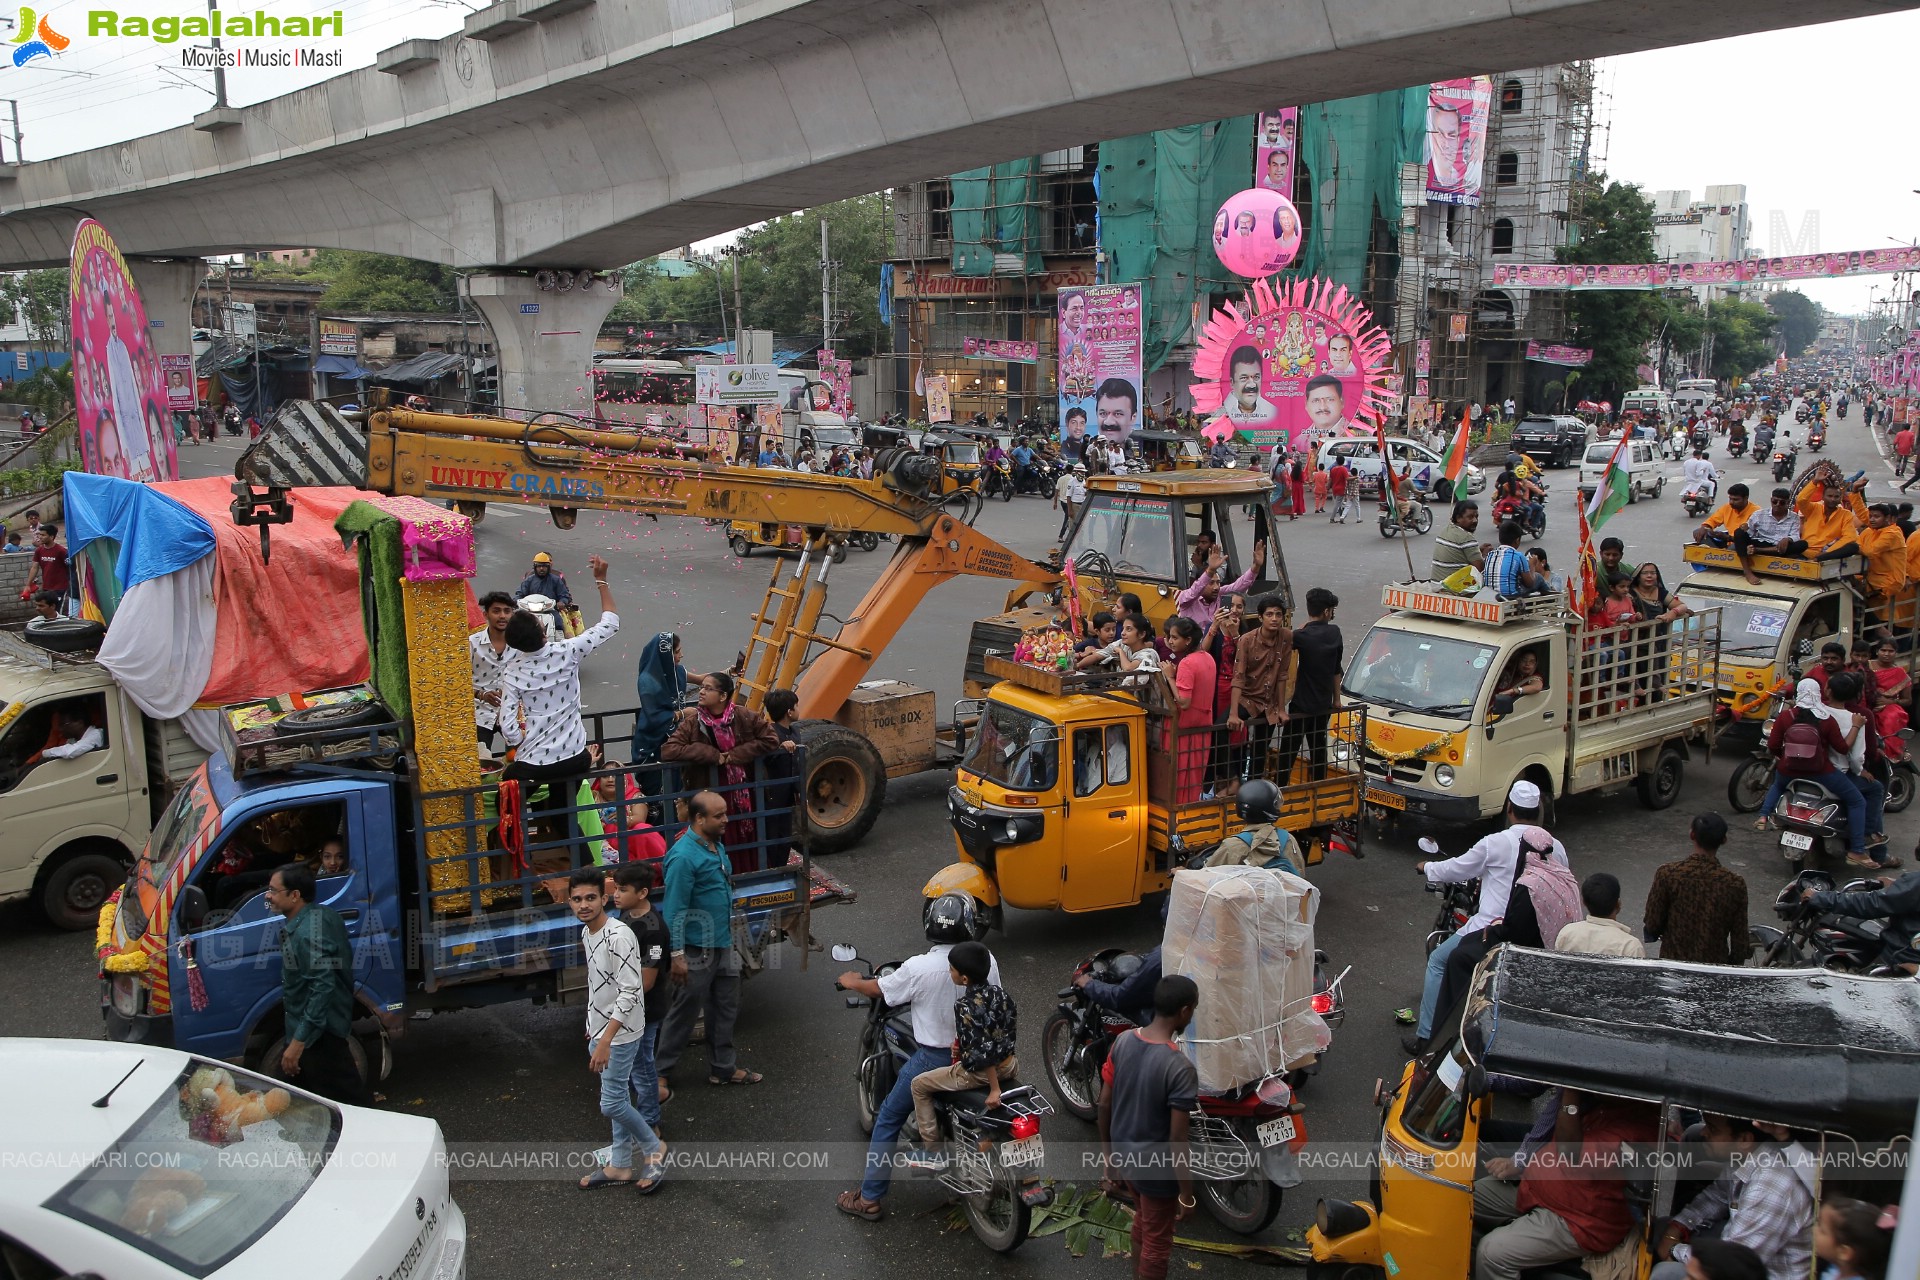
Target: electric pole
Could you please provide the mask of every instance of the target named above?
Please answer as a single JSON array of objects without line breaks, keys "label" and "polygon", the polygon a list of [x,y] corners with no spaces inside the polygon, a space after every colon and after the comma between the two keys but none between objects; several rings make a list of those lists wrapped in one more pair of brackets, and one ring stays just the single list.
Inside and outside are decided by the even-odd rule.
[{"label": "electric pole", "polygon": [[20,125],[17,99],[8,99],[12,121],[12,135],[15,147],[15,163],[24,165],[23,136]]},{"label": "electric pole", "polygon": [[827,222],[824,216],[820,220],[821,278],[821,296],[823,335],[823,347],[831,351],[833,344],[833,330],[834,326],[831,296],[831,262],[829,258],[829,231]]},{"label": "electric pole", "polygon": [[732,270],[734,297],[734,348],[735,362],[741,364],[746,363],[742,342],[743,321],[739,264],[740,249],[736,244],[727,249],[732,262]]},{"label": "electric pole", "polygon": [[[227,108],[226,81],[220,58],[221,45],[218,35],[213,35],[210,40],[215,55],[213,72],[215,101],[214,110]],[[208,0],[209,26],[216,29],[218,0]]]}]

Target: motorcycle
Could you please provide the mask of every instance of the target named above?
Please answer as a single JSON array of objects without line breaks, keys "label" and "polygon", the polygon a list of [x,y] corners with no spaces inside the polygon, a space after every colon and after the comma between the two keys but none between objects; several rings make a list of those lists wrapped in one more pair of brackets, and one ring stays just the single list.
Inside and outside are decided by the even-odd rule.
[{"label": "motorcycle", "polygon": [[[1703,516],[1714,507],[1717,496],[1717,478],[1702,483],[1683,492],[1681,496],[1681,504],[1686,514],[1690,517],[1697,518]],[[1716,472],[1716,477],[1722,473]]]},{"label": "motorcycle", "polygon": [[1797,446],[1789,444],[1784,450],[1776,451],[1773,455],[1772,475],[1775,482],[1781,485],[1790,482],[1794,476],[1798,450]]},{"label": "motorcycle", "polygon": [[[1278,1074],[1223,1094],[1201,1093],[1189,1123],[1189,1141],[1199,1198],[1219,1224],[1239,1234],[1254,1234],[1270,1224],[1279,1211],[1284,1188],[1299,1180],[1292,1149],[1304,1141],[1304,1127],[1297,1117],[1305,1108],[1296,1097],[1319,1066]],[[1094,1121],[1103,1067],[1114,1038],[1141,1025],[1125,1014],[1094,1004],[1082,988],[1070,983],[1058,993],[1059,1005],[1042,1028],[1042,1053],[1050,1083],[1066,1111],[1086,1121]],[[1328,980],[1326,953],[1316,950],[1312,1009],[1333,1029],[1344,1020],[1343,974]],[[1139,969],[1142,957],[1110,948],[1083,961],[1074,971],[1108,983],[1120,983]]]},{"label": "motorcycle", "polygon": [[[1424,891],[1439,895],[1440,901],[1433,924],[1425,940],[1425,949],[1428,956],[1444,941],[1462,928],[1479,909],[1480,882],[1476,879],[1459,883],[1425,882]],[[1417,843],[1422,853],[1430,860],[1441,857],[1440,845],[1429,837],[1421,837]]]},{"label": "motorcycle", "polygon": [[983,485],[983,497],[990,498],[997,496],[1002,500],[1010,502],[1015,495],[1012,465],[1009,460],[1002,459],[993,462],[988,466]]},{"label": "motorcycle", "polygon": [[[1053,1190],[1037,1175],[1044,1156],[1039,1119],[1054,1112],[1046,1097],[1029,1085],[1003,1087],[1000,1105],[987,1109],[984,1089],[934,1095],[934,1106],[947,1163],[934,1177],[945,1189],[960,1198],[967,1222],[980,1241],[995,1252],[1010,1253],[1028,1238],[1034,1210],[1052,1202]],[[916,1050],[907,1007],[891,1007],[881,1000],[851,994],[846,1001],[848,1008],[867,1008],[855,1078],[862,1131],[871,1133],[879,1109],[898,1078],[899,1069]],[[850,944],[835,944],[830,951],[836,962],[863,964],[872,978],[898,969],[898,961],[875,966],[861,958]]]},{"label": "motorcycle", "polygon": [[1763,425],[1754,432],[1753,443],[1753,457],[1758,458],[1764,458],[1768,456],[1771,450],[1775,433],[1771,426]]},{"label": "motorcycle", "polygon": [[1392,538],[1410,532],[1416,535],[1424,535],[1430,531],[1433,525],[1432,510],[1424,502],[1414,499],[1381,510],[1378,520],[1380,533],[1383,538]]},{"label": "motorcycle", "polygon": [[1815,452],[1819,452],[1824,448],[1826,441],[1826,432],[1823,424],[1817,422],[1809,431],[1807,443],[1809,449]]},{"label": "motorcycle", "polygon": [[[1920,935],[1897,948],[1895,959],[1887,956],[1884,921],[1857,918],[1817,909],[1803,900],[1803,890],[1830,891],[1836,888],[1833,876],[1821,871],[1803,870],[1781,890],[1774,903],[1775,915],[1785,923],[1785,928],[1760,925],[1750,927],[1750,939],[1758,967],[1814,968],[1874,976],[1906,976],[1897,966],[1906,958],[1897,954],[1920,946]],[[1870,892],[1880,887],[1877,879],[1859,879],[1840,886],[1841,892]]]},{"label": "motorcycle", "polygon": [[1522,524],[1523,533],[1536,539],[1542,538],[1546,530],[1545,504],[1548,498],[1543,494],[1538,500],[1538,508],[1518,498],[1502,498],[1495,502],[1492,512],[1496,527],[1510,518]]},{"label": "motorcycle", "polygon": [[229,409],[223,417],[223,424],[228,435],[233,436],[239,436],[243,428],[242,418],[236,410]]},{"label": "motorcycle", "polygon": [[1807,422],[1811,416],[1810,406],[1803,400],[1795,406],[1794,414],[1796,422],[1803,424]]},{"label": "motorcycle", "polygon": [[1737,458],[1744,455],[1747,447],[1747,438],[1744,432],[1730,435],[1727,445],[1728,456]]}]

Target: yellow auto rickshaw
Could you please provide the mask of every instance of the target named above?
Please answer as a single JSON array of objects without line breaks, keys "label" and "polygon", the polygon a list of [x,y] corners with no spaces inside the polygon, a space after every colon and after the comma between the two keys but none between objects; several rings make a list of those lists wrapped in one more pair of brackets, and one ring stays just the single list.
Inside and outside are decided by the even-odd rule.
[{"label": "yellow auto rickshaw", "polygon": [[[1587,1114],[1611,1104],[1639,1108],[1649,1145],[1614,1148],[1633,1225],[1606,1261],[1606,1273],[1646,1278],[1665,1224],[1677,1209],[1676,1184],[1710,1180],[1719,1170],[1702,1168],[1700,1146],[1682,1147],[1677,1112],[1706,1112],[1784,1128],[1798,1145],[1788,1160],[1813,1162],[1816,1185],[1842,1154],[1853,1171],[1895,1168],[1920,1100],[1920,987],[1910,979],[1863,977],[1819,970],[1759,969],[1550,952],[1503,945],[1476,971],[1456,1032],[1441,1035],[1434,1052],[1407,1065],[1395,1083],[1376,1082],[1375,1097],[1383,1111],[1372,1191],[1365,1201],[1320,1200],[1308,1235],[1314,1280],[1468,1280],[1476,1251],[1475,1187],[1493,1156],[1481,1134],[1501,1098],[1489,1081],[1502,1077],[1562,1091],[1553,1104]],[[1578,1259],[1527,1273],[1543,1280],[1575,1280],[1595,1273]]]},{"label": "yellow auto rickshaw", "polygon": [[1129,439],[1130,447],[1137,451],[1142,469],[1153,472],[1196,470],[1204,466],[1204,457],[1198,439],[1182,433],[1153,429],[1135,429]]},{"label": "yellow auto rickshaw", "polygon": [[940,459],[942,471],[939,493],[944,496],[963,490],[979,491],[985,465],[984,458],[985,448],[978,440],[958,431],[930,431],[921,437],[920,452]]},{"label": "yellow auto rickshaw", "polygon": [[[767,547],[777,551],[798,554],[809,544],[809,531],[805,526],[747,521],[733,521],[728,524],[728,540],[730,548],[737,557],[746,559],[756,547]],[[834,563],[845,561],[848,545],[863,551],[872,551],[880,545],[879,535],[873,532],[856,530],[842,542],[835,543],[830,554]]]}]

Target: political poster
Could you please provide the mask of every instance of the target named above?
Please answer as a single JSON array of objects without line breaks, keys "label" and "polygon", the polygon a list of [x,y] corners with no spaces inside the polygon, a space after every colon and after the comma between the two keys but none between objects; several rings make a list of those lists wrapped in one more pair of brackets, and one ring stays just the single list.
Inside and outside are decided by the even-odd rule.
[{"label": "political poster", "polygon": [[1038,361],[1038,342],[1031,341],[964,336],[962,340],[962,354],[964,358],[997,361],[1009,363],[1032,364]]},{"label": "political poster", "polygon": [[1391,401],[1385,378],[1391,367],[1391,339],[1344,286],[1318,278],[1280,282],[1257,281],[1244,299],[1215,312],[1202,335],[1192,366],[1196,380],[1190,391],[1196,410],[1213,416],[1204,431],[1209,439],[1234,438],[1266,448],[1281,444],[1291,450],[1311,449],[1326,439],[1371,434]]},{"label": "political poster", "polygon": [[1574,368],[1585,368],[1591,361],[1594,353],[1591,349],[1559,344],[1547,344],[1530,340],[1526,348],[1525,359]]},{"label": "political poster", "polygon": [[1870,249],[1774,257],[1675,263],[1575,264],[1504,264],[1494,267],[1494,286],[1545,289],[1598,290],[1662,289],[1670,287],[1853,277],[1920,270],[1920,248],[1905,246],[1892,249]]},{"label": "political poster", "polygon": [[849,417],[851,409],[851,391],[852,361],[838,358],[830,349],[823,348],[818,352],[817,363],[821,379],[830,390],[829,407],[832,412],[842,417]]},{"label": "political poster", "polygon": [[82,466],[89,472],[145,482],[178,479],[177,457],[162,366],[150,347],[145,307],[116,243],[103,225],[89,217],[76,226],[70,257],[70,307],[75,406]]},{"label": "political poster", "polygon": [[1255,148],[1254,185],[1277,193],[1291,201],[1293,194],[1298,121],[1298,107],[1287,107],[1259,114],[1257,122]]},{"label": "political poster", "polygon": [[158,357],[163,376],[168,407],[171,411],[190,412],[195,408],[196,399],[192,358],[183,354],[163,354]]},{"label": "political poster", "polygon": [[1426,202],[1474,207],[1480,205],[1488,118],[1492,99],[1491,76],[1475,76],[1434,83],[1429,86],[1424,153]]},{"label": "political poster", "polygon": [[1058,290],[1058,402],[1061,438],[1070,456],[1078,458],[1087,438],[1094,434],[1125,443],[1139,422],[1143,381],[1143,288],[1137,283],[1065,288]]},{"label": "political poster", "polygon": [[925,395],[927,403],[929,423],[950,423],[952,419],[952,411],[950,390],[948,378],[944,375],[930,375],[925,378]]}]

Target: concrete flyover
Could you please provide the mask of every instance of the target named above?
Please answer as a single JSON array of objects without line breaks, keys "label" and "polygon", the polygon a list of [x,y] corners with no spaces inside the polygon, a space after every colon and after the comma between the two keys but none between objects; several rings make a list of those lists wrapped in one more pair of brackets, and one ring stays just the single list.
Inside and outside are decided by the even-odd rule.
[{"label": "concrete flyover", "polygon": [[1316,101],[1450,77],[1914,8],[1920,0],[1105,0],[504,0],[469,16],[462,35],[395,46],[369,67],[254,106],[204,114],[191,126],[0,172],[0,268],[63,264],[79,210],[103,220],[129,253],[175,258],[274,246],[332,246],[399,254],[462,267],[608,267],[795,209],[1006,158],[1276,105]]}]

